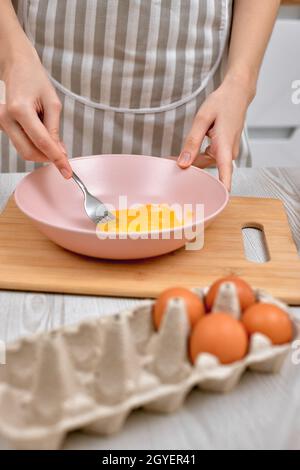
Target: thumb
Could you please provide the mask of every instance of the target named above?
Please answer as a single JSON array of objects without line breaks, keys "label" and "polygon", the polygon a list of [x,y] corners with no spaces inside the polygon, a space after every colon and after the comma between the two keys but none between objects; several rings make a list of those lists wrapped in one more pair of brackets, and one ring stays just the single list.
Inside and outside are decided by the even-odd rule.
[{"label": "thumb", "polygon": [[220,179],[229,192],[231,189],[232,176],[233,168],[233,151],[228,145],[219,143],[216,158],[216,162]]}]

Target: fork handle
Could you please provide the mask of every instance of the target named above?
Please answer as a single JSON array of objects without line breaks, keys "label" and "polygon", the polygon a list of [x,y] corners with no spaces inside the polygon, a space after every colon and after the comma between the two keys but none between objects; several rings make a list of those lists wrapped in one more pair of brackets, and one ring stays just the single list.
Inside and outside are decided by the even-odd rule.
[{"label": "fork handle", "polygon": [[73,171],[72,177],[73,179],[77,184],[82,191],[84,195],[85,194],[88,192],[87,189],[84,184],[75,172]]}]

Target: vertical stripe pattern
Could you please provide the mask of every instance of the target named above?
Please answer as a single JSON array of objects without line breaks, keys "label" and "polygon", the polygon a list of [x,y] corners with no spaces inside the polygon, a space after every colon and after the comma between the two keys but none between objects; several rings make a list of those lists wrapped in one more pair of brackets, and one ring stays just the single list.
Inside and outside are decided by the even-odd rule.
[{"label": "vertical stripe pattern", "polygon": [[[61,132],[70,156],[106,153],[131,153],[161,156],[178,155],[197,111],[209,93],[220,85],[226,64],[226,46],[230,29],[232,0],[50,0],[13,0],[17,12],[26,32],[36,48],[43,64],[52,78],[63,105]],[[6,137],[1,135],[1,171],[18,171],[31,168],[34,164],[18,160]],[[240,164],[250,164],[246,134],[242,135]]]}]

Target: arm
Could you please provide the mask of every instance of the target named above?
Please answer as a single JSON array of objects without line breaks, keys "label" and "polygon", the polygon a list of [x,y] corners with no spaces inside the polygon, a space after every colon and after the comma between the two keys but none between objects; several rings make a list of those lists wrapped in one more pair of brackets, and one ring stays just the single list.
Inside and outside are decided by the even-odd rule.
[{"label": "arm", "polygon": [[6,86],[6,104],[0,104],[0,128],[6,132],[23,159],[43,162],[52,161],[66,178],[73,174],[64,149],[59,137],[59,125],[61,105],[54,89],[51,84],[35,50],[22,29],[20,25],[10,0],[1,0],[0,9],[0,79],[4,81]]},{"label": "arm", "polygon": [[271,35],[278,11],[281,1],[279,0],[269,0],[265,2],[254,0],[250,2],[246,0],[234,0],[234,10],[232,30],[229,52],[228,63],[227,79],[238,77],[250,90],[249,100],[251,101],[255,94],[256,84],[260,68],[267,45]]},{"label": "arm", "polygon": [[[275,21],[280,4],[280,0],[270,0],[266,1],[256,0],[235,0],[234,5],[232,31],[229,48],[228,65],[224,80],[220,87],[210,95],[200,108],[196,115],[190,132],[187,137],[178,161],[179,166],[186,168],[193,163],[205,168],[215,162],[218,168],[220,178],[229,190],[231,185],[232,161],[238,156],[240,139],[244,124],[247,109],[255,95],[257,79],[263,58]],[[205,152],[199,155],[199,150],[206,134],[212,141]]]}]

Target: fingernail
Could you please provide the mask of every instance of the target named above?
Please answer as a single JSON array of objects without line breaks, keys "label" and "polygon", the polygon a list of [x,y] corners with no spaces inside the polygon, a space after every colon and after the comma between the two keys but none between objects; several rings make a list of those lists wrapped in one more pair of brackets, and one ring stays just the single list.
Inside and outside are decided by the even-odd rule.
[{"label": "fingernail", "polygon": [[71,171],[67,171],[69,170],[63,168],[63,169],[60,170],[61,173],[64,178],[68,179],[72,176],[70,172]]},{"label": "fingernail", "polygon": [[178,161],[179,164],[188,165],[190,163],[191,159],[191,154],[188,152],[184,152],[179,156]]}]

